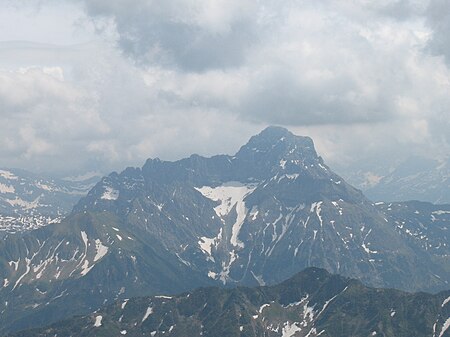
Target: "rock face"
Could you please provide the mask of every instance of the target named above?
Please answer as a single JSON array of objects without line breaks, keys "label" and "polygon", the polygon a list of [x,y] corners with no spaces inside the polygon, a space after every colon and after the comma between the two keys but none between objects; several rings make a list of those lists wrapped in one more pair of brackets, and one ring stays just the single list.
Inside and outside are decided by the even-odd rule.
[{"label": "rock face", "polygon": [[[148,160],[142,168],[130,168],[103,178],[74,208],[72,214],[60,223],[19,235],[8,235],[0,244],[0,280],[4,280],[0,292],[0,333],[55,321],[73,314],[86,313],[114,300],[138,295],[172,294],[202,286],[264,285],[281,282],[306,267],[314,266],[362,280],[369,285],[414,290],[436,291],[446,289],[450,280],[450,259],[447,236],[448,226],[447,208],[424,204],[416,209],[408,204],[397,204],[393,207],[374,204],[332,171],[317,154],[311,138],[295,136],[284,128],[270,127],[253,137],[233,156],[222,155],[206,158],[196,155],[174,162]],[[421,207],[430,208],[430,216],[422,218],[415,213]]]},{"label": "rock face", "polygon": [[271,337],[302,336],[320,336],[345,337],[349,336],[424,337],[450,336],[450,291],[435,295],[406,293],[391,289],[376,289],[363,286],[360,282],[327,273],[324,269],[310,268],[277,285],[267,287],[226,289],[214,288],[205,288],[173,297],[164,296],[124,299],[91,314],[57,323],[47,328],[19,332],[16,337],[75,336],[166,336],[202,336],[206,337],[239,336],[267,336]]}]

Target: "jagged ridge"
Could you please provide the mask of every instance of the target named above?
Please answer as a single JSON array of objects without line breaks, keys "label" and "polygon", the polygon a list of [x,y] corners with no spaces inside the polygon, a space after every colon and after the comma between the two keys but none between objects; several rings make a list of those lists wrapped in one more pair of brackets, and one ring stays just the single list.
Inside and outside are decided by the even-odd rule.
[{"label": "jagged ridge", "polygon": [[141,298],[126,299],[86,316],[64,321],[47,328],[19,333],[16,337],[74,336],[154,336],[202,336],[206,337],[237,336],[284,336],[311,337],[322,336],[345,337],[349,336],[422,337],[440,337],[448,335],[448,318],[450,314],[450,291],[436,295],[404,293],[396,290],[383,290],[364,287],[360,282],[335,275],[331,275],[322,269],[309,268],[279,285],[268,287],[227,289],[213,288],[205,288],[174,297],[160,296]]}]

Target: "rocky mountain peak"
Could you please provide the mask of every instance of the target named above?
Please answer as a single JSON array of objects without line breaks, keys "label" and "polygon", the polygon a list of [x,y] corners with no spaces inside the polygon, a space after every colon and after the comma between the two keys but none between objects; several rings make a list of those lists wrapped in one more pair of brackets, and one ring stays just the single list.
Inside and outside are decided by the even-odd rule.
[{"label": "rocky mountain peak", "polygon": [[243,157],[256,153],[260,155],[267,155],[281,157],[298,157],[314,159],[318,158],[312,139],[308,137],[296,136],[286,129],[281,127],[273,126],[269,126],[258,134],[250,138],[247,144],[242,147],[236,155],[236,157]]}]

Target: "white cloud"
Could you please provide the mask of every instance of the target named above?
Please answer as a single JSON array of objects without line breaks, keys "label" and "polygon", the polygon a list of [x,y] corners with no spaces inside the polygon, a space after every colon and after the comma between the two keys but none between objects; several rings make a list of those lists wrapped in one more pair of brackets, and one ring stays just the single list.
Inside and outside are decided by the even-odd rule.
[{"label": "white cloud", "polygon": [[[9,48],[9,53],[24,64],[30,63],[26,58],[34,60],[34,52],[38,55],[40,66],[25,66],[0,71],[0,131],[2,135],[0,142],[0,155],[7,166],[14,166],[36,170],[87,170],[93,168],[106,171],[120,169],[126,165],[141,165],[149,156],[175,160],[193,151],[212,155],[217,151],[233,152],[247,137],[250,131],[255,132],[261,127],[244,123],[231,114],[224,114],[217,108],[187,101],[191,91],[208,91],[208,84],[201,78],[191,87],[200,89],[188,89],[195,82],[191,76],[174,74],[172,78],[165,72],[145,71],[133,66],[118,52],[105,45],[91,45],[60,48],[23,44],[14,52]],[[218,100],[224,85],[217,85],[215,89]],[[218,73],[210,75],[213,79],[222,76]]]},{"label": "white cloud", "polygon": [[[281,124],[313,137],[325,158],[337,164],[358,162],[373,157],[389,160],[412,153],[449,155],[449,106],[450,72],[447,63],[450,47],[446,34],[449,21],[444,0],[421,1],[417,0],[341,1],[322,0],[313,2],[285,1],[202,1],[196,0],[164,2],[141,0],[126,1],[76,0],[65,2],[67,7],[48,0],[41,3],[34,22],[42,22],[58,11],[76,8],[62,36],[54,41],[74,43],[73,31],[90,43],[61,47],[40,44],[0,43],[1,156],[9,166],[33,167],[32,162],[46,170],[57,168],[98,169],[120,168],[126,165],[139,165],[149,156],[175,159],[197,152],[204,154],[223,152],[233,153],[249,136],[268,124]],[[45,24],[40,35],[29,35],[37,41],[54,39]],[[23,37],[31,30],[23,23]],[[62,25],[61,20],[55,17],[54,25]],[[15,9],[22,16],[20,6]]]}]

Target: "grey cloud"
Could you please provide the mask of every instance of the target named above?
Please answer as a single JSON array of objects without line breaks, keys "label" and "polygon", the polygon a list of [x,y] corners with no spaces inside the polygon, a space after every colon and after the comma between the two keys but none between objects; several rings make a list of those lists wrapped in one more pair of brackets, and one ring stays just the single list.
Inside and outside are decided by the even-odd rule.
[{"label": "grey cloud", "polygon": [[430,4],[427,11],[427,21],[428,25],[432,28],[433,34],[429,43],[429,47],[433,53],[439,55],[443,55],[448,65],[450,65],[450,2],[445,0],[431,0]]},{"label": "grey cloud", "polygon": [[128,33],[121,37],[119,42],[121,46],[127,53],[131,54],[141,63],[146,64],[154,62],[164,65],[179,67],[184,70],[193,71],[202,71],[217,68],[225,68],[239,66],[244,62],[245,56],[245,51],[249,46],[254,38],[250,29],[243,23],[234,25],[230,32],[218,35],[203,31],[199,27],[194,27],[181,23],[166,23],[159,25],[149,23],[146,26],[146,35],[139,38],[134,35]]},{"label": "grey cloud", "polygon": [[374,2],[370,5],[378,14],[385,15],[392,18],[400,20],[406,20],[411,18],[411,17],[423,15],[427,7],[428,0],[395,0],[391,1],[386,1]]},{"label": "grey cloud", "polygon": [[378,96],[374,98],[366,97],[356,81],[348,77],[337,78],[324,81],[318,86],[310,85],[308,79],[303,78],[301,73],[289,73],[287,69],[283,70],[279,69],[266,76],[254,80],[260,85],[254,87],[244,98],[240,110],[243,117],[256,121],[263,120],[273,124],[281,123],[287,125],[305,125],[371,123],[390,120],[393,114],[392,107],[389,107],[389,92],[381,101]]},{"label": "grey cloud", "polygon": [[135,1],[131,4],[119,1],[85,0],[87,11],[94,17],[113,16],[119,36],[118,42],[123,51],[134,58],[139,64],[146,65],[156,63],[169,67],[190,71],[204,71],[209,69],[233,67],[239,66],[244,62],[246,50],[255,43],[257,26],[255,20],[248,17],[241,18],[239,14],[231,18],[226,15],[226,8],[232,6],[237,1],[211,1],[223,5],[225,10],[224,17],[218,15],[219,26],[211,25],[201,13],[203,4],[191,1],[157,2],[141,0]]},{"label": "grey cloud", "polygon": [[[160,67],[179,72],[197,72],[206,73],[217,70],[246,77],[242,79],[245,84],[242,92],[236,93],[237,99],[230,105],[220,99],[208,98],[209,91],[187,96],[165,91],[164,96],[188,105],[192,101],[205,103],[211,107],[240,114],[242,118],[253,122],[315,125],[321,124],[366,123],[385,121],[397,117],[396,104],[397,96],[404,94],[399,78],[411,76],[405,70],[402,63],[411,55],[411,44],[416,43],[401,35],[411,34],[402,24],[385,17],[400,17],[405,10],[405,18],[414,13],[419,13],[421,7],[417,1],[395,0],[377,3],[363,2],[358,4],[338,3],[326,0],[314,4],[292,1],[283,2],[263,1],[250,6],[235,2],[213,1],[222,11],[214,26],[203,17],[196,1],[171,2],[162,4],[145,0],[134,1],[131,6],[120,1],[85,0],[87,12],[94,17],[110,16],[114,18],[119,37],[119,46],[139,63],[148,67]],[[393,33],[379,31],[381,25],[388,27]],[[242,15],[237,9],[244,9]],[[318,75],[311,79],[314,72]]]}]

